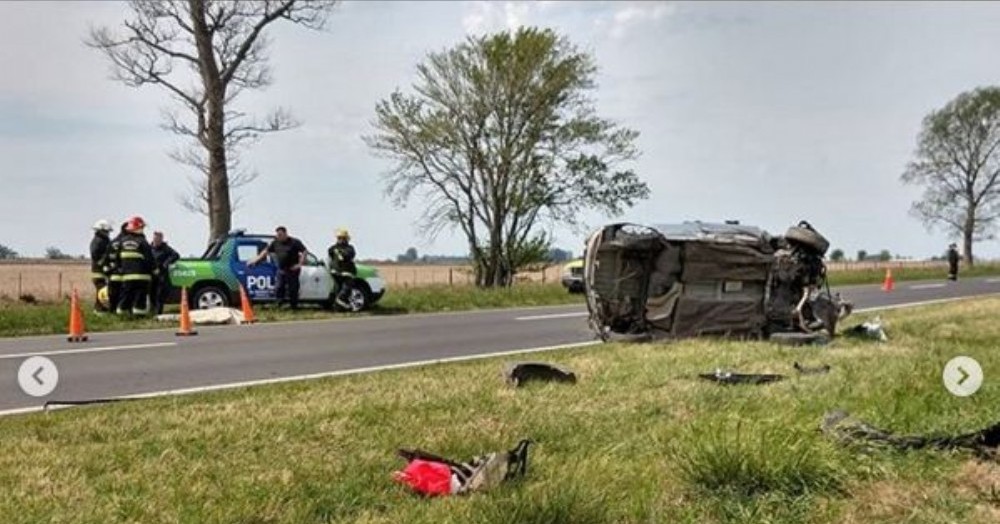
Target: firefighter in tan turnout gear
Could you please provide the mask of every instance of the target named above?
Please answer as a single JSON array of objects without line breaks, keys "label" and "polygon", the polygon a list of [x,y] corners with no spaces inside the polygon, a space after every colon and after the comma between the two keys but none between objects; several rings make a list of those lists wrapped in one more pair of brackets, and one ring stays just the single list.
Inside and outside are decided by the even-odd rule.
[{"label": "firefighter in tan turnout gear", "polygon": [[102,291],[108,286],[108,275],[105,269],[108,254],[111,242],[110,233],[113,229],[109,221],[101,219],[97,221],[93,226],[94,235],[90,244],[91,272],[91,279],[95,289],[95,312],[106,312],[110,309],[101,300]]},{"label": "firefighter in tan turnout gear", "polygon": [[144,236],[145,222],[141,217],[135,216],[126,222],[123,234],[112,242],[109,256],[114,274],[121,283],[120,297],[115,307],[117,314],[132,315],[144,315],[149,313],[149,292],[153,277],[158,273],[151,247]]}]

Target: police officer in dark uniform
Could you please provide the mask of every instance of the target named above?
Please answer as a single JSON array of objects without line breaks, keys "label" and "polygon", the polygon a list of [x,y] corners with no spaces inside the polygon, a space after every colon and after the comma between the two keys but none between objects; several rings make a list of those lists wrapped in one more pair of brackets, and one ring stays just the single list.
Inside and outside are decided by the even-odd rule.
[{"label": "police officer in dark uniform", "polygon": [[328,248],[328,255],[331,265],[332,275],[338,286],[338,292],[336,298],[337,304],[345,308],[350,308],[349,300],[351,288],[351,284],[357,273],[357,269],[355,264],[356,250],[350,243],[350,233],[345,229],[339,229],[336,233],[336,242]]},{"label": "police officer in dark uniform", "polygon": [[109,221],[101,219],[97,221],[93,226],[94,235],[90,243],[91,275],[92,282],[95,287],[95,311],[100,312],[106,312],[110,309],[103,304],[100,298],[101,292],[108,284],[108,276],[105,270],[106,260],[111,243],[110,234],[112,228]]},{"label": "police officer in dark uniform", "polygon": [[121,282],[120,300],[116,309],[117,314],[124,315],[147,314],[149,310],[148,305],[148,297],[153,276],[158,274],[152,250],[144,235],[145,221],[140,217],[136,216],[131,218],[126,224],[124,234],[116,241],[112,243],[112,257]]},{"label": "police officer in dark uniform", "polygon": [[956,243],[950,244],[947,252],[947,256],[949,267],[949,272],[948,279],[953,281],[957,280],[960,258]]},{"label": "police officer in dark uniform", "polygon": [[298,309],[299,291],[299,278],[302,266],[304,265],[307,249],[299,239],[289,236],[284,226],[280,226],[275,229],[276,236],[258,256],[247,262],[247,266],[253,266],[262,260],[270,254],[274,254],[278,265],[276,297],[279,307],[286,296],[292,310]]},{"label": "police officer in dark uniform", "polygon": [[162,314],[165,302],[169,295],[171,288],[171,284],[169,280],[169,267],[180,259],[180,254],[165,242],[162,232],[155,230],[151,244],[151,248],[155,262],[155,266],[159,273],[153,277],[150,295],[150,300],[154,314]]}]

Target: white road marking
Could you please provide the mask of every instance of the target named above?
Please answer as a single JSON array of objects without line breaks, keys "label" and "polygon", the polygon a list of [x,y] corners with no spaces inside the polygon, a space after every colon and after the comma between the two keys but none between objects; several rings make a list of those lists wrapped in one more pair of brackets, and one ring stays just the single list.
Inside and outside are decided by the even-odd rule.
[{"label": "white road marking", "polygon": [[945,287],[948,284],[942,283],[935,283],[933,284],[925,284],[915,285],[909,286],[909,289],[917,290],[926,289],[936,289]]},{"label": "white road marking", "polygon": [[987,283],[1000,283],[1000,278],[989,278],[984,281]]},{"label": "white road marking", "polygon": [[[467,361],[529,353],[588,347],[601,344],[601,341],[585,341],[577,343],[560,345],[454,357],[439,359],[333,371],[329,372],[248,381],[181,389],[167,390],[109,398],[122,399],[140,399],[164,396],[174,396],[247,387],[367,373],[397,369],[403,369],[428,365]],[[980,298],[999,297],[1000,292],[979,295],[922,301],[918,302],[858,309],[853,313],[861,313],[906,308]],[[0,416],[32,413],[44,410],[43,405],[5,410],[0,410]],[[63,409],[74,406],[53,406],[49,410]]]},{"label": "white road marking", "polygon": [[[299,381],[376,372],[389,370],[410,368],[438,364],[459,362],[530,353],[580,348],[601,344],[601,341],[588,340],[575,343],[558,345],[461,356],[361,368],[356,368],[304,375],[255,380],[189,388],[158,391],[138,394],[113,397],[106,397],[113,399],[143,399],[164,396],[175,396],[255,386]],[[34,407],[0,410],[0,416],[37,412],[46,409],[42,406],[32,406]],[[73,406],[52,406],[49,410],[61,409]]]},{"label": "white road marking", "polygon": [[527,321],[542,320],[566,318],[584,317],[589,315],[587,312],[574,312],[570,313],[566,313],[542,315],[519,317],[515,318],[516,321]]},{"label": "white road marking", "polygon": [[0,360],[25,358],[33,356],[47,356],[77,354],[94,353],[132,350],[176,346],[177,342],[165,342],[163,343],[153,343],[103,347],[62,350],[45,350],[14,354],[10,354],[0,355]]},{"label": "white road marking", "polygon": [[986,294],[949,298],[938,299],[900,304],[881,306],[859,309],[855,309],[852,313],[865,313],[878,311],[899,309],[946,303],[972,299],[991,298],[1000,296],[1000,293],[990,293]]}]

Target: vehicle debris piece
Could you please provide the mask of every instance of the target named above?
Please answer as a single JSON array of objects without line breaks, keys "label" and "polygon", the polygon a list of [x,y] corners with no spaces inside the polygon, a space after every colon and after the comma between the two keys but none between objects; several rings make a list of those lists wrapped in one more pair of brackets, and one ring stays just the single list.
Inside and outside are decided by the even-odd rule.
[{"label": "vehicle debris piece", "polygon": [[830,338],[825,332],[811,333],[784,332],[770,334],[769,340],[777,344],[796,347],[805,346],[823,346],[830,343]]},{"label": "vehicle debris piece", "polygon": [[930,448],[944,450],[964,449],[973,451],[982,456],[994,458],[1000,445],[1000,423],[996,424],[975,432],[953,436],[941,435],[917,435],[901,436],[874,426],[864,421],[852,417],[847,411],[836,410],[826,414],[821,425],[822,432],[844,444],[859,444],[871,447],[890,447],[902,450],[910,450]]},{"label": "vehicle debris piece", "polygon": [[743,384],[766,384],[784,380],[786,376],[778,374],[747,374],[730,372],[717,369],[714,373],[698,374],[700,378],[728,385]]},{"label": "vehicle debris piece", "polygon": [[844,331],[843,335],[854,338],[861,338],[883,342],[887,342],[888,338],[880,318],[876,317],[876,319],[856,325]]},{"label": "vehicle debris piece", "polygon": [[526,475],[527,471],[529,446],[534,442],[530,439],[522,439],[514,448],[508,451],[490,453],[474,457],[467,462],[459,462],[420,450],[399,449],[396,453],[407,461],[407,466],[402,470],[394,472],[393,479],[409,486],[418,493],[430,496],[441,495],[450,495],[486,491],[497,486],[502,482]]},{"label": "vehicle debris piece", "polygon": [[504,370],[503,375],[506,383],[514,387],[518,387],[526,381],[533,380],[551,382],[576,383],[577,379],[576,374],[567,368],[544,362],[519,362],[508,365]]},{"label": "vehicle debris piece", "polygon": [[823,365],[815,367],[810,367],[804,366],[797,362],[794,362],[793,366],[796,371],[803,375],[824,374],[828,374],[831,370],[831,365]]},{"label": "vehicle debris piece", "polygon": [[779,333],[823,334],[833,337],[838,322],[851,313],[853,306],[829,290],[823,258],[830,243],[807,222],[803,221],[776,237],[759,228],[728,222],[724,224],[696,222],[650,226],[622,223],[607,225],[591,235],[586,244],[584,275],[590,327],[605,341],[618,336],[648,335],[652,338],[679,338],[706,335],[719,335],[746,338],[767,338]]}]

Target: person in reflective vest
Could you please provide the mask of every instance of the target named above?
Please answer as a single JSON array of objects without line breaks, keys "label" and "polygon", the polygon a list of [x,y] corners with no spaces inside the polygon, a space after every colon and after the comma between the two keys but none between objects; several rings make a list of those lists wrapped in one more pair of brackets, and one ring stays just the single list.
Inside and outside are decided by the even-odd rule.
[{"label": "person in reflective vest", "polygon": [[109,307],[100,300],[102,290],[108,285],[108,275],[105,269],[108,254],[111,242],[110,235],[112,228],[109,221],[103,219],[97,221],[93,226],[94,235],[90,244],[91,272],[91,279],[95,289],[95,311],[103,313],[109,311]]},{"label": "person in reflective vest", "polygon": [[114,263],[117,268],[121,283],[121,297],[115,312],[122,315],[144,315],[149,313],[149,292],[153,277],[158,274],[152,250],[144,235],[145,223],[141,217],[135,216],[126,223],[125,232],[120,239],[113,243],[113,253]]}]

